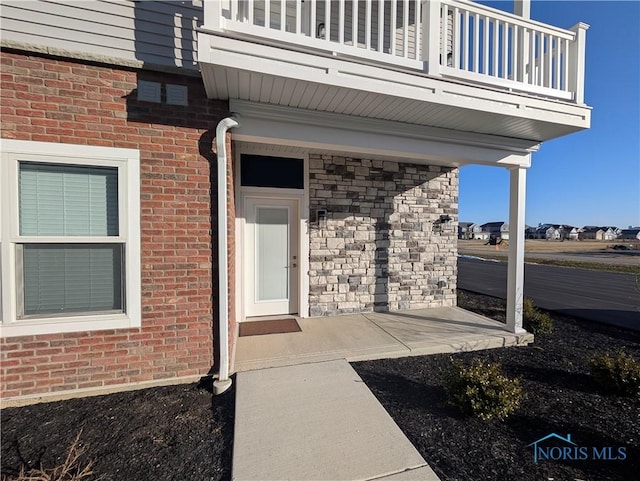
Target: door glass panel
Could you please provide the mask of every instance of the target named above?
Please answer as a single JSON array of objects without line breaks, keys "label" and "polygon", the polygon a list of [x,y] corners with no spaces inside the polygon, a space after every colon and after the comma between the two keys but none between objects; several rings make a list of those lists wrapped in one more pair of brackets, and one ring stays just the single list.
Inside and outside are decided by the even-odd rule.
[{"label": "door glass panel", "polygon": [[280,300],[287,299],[289,295],[289,268],[289,240],[288,209],[280,207],[257,207],[256,216],[256,301]]}]

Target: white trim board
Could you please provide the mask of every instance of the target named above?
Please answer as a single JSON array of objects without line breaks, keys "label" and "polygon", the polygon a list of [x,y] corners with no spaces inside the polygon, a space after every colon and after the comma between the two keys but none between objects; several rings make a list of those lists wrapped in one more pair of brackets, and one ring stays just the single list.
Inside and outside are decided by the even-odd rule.
[{"label": "white trim board", "polygon": [[[8,337],[54,333],[87,331],[107,329],[134,328],[141,326],[141,270],[140,247],[140,157],[139,150],[69,144],[14,140],[1,140],[0,145],[1,162],[0,167],[0,259],[3,268],[0,274],[1,319],[0,326],[0,337]],[[15,264],[16,260],[16,244],[39,242],[58,242],[71,239],[73,236],[57,237],[19,236],[18,219],[18,165],[19,161],[48,162],[83,165],[118,167],[118,177],[120,228],[119,235],[112,238],[73,237],[73,243],[94,241],[101,243],[117,242],[125,245],[125,286],[126,312],[120,313],[53,316],[28,319],[17,319],[17,289]]]},{"label": "white trim board", "polygon": [[[299,202],[299,239],[298,244],[299,255],[298,316],[304,318],[309,317],[309,244],[310,240],[308,231],[309,213],[309,161],[308,154],[301,155],[293,154],[276,154],[263,150],[258,146],[248,148],[241,146],[235,149],[234,158],[235,164],[234,169],[236,173],[234,181],[236,209],[235,230],[236,238],[235,267],[235,292],[236,312],[239,323],[246,320],[244,297],[244,248],[245,244],[244,237],[245,228],[244,209],[244,198],[248,196],[257,197],[291,199],[296,198]],[[240,183],[241,161],[241,155],[249,153],[257,155],[273,156],[299,159],[303,160],[304,178],[304,189],[263,188],[255,187],[242,187]]]}]

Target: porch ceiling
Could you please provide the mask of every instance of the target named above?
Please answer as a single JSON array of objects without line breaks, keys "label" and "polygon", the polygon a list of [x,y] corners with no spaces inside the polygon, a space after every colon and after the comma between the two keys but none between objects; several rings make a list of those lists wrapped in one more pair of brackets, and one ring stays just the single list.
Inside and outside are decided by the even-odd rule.
[{"label": "porch ceiling", "polygon": [[587,107],[464,83],[436,79],[414,71],[401,71],[370,65],[364,65],[343,59],[298,52],[226,38],[201,34],[200,64],[206,91],[211,98],[244,100],[282,106],[456,130],[540,142],[588,128],[591,110]]}]

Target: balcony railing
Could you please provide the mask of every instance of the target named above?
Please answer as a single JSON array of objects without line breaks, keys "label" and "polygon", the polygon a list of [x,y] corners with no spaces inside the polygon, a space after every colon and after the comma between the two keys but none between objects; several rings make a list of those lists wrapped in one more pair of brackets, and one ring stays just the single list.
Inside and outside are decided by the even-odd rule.
[{"label": "balcony railing", "polygon": [[570,30],[564,30],[464,0],[216,0],[205,0],[205,29],[226,35],[247,38],[279,46],[326,53],[351,60],[419,71],[432,75],[583,103],[584,99],[584,62],[587,25],[579,23]]}]

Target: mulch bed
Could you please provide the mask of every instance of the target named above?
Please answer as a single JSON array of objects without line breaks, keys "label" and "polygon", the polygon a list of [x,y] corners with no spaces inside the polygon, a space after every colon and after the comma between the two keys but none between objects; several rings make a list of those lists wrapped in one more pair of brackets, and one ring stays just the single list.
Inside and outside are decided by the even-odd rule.
[{"label": "mulch bed", "polygon": [[[572,480],[596,481],[637,479],[640,468],[640,399],[604,394],[593,382],[589,374],[588,361],[597,351],[614,351],[622,347],[636,359],[640,359],[640,333],[633,332],[554,314],[555,330],[551,335],[538,336],[532,346],[462,353],[353,363],[353,366],[407,436],[443,481],[519,480],[523,481]],[[519,376],[527,397],[520,409],[505,421],[493,420],[487,421],[462,417],[445,405],[446,397],[442,384],[442,376],[449,366],[451,357],[466,361],[476,357],[500,362],[509,376]],[[627,458],[623,461],[585,460],[544,460],[534,463],[533,448],[527,445],[551,433],[567,436],[580,446],[595,447],[626,447]],[[504,320],[504,301],[486,296],[463,292],[458,299],[461,307]]]},{"label": "mulch bed", "polygon": [[181,385],[148,389],[1,410],[2,447],[2,476],[12,480],[23,464],[30,468],[51,468],[62,463],[73,440],[81,429],[80,444],[87,449],[82,457],[82,465],[90,460],[94,461],[94,479],[131,481],[138,480],[230,480],[235,396],[234,388],[220,396],[212,396],[210,382],[197,385]]}]

